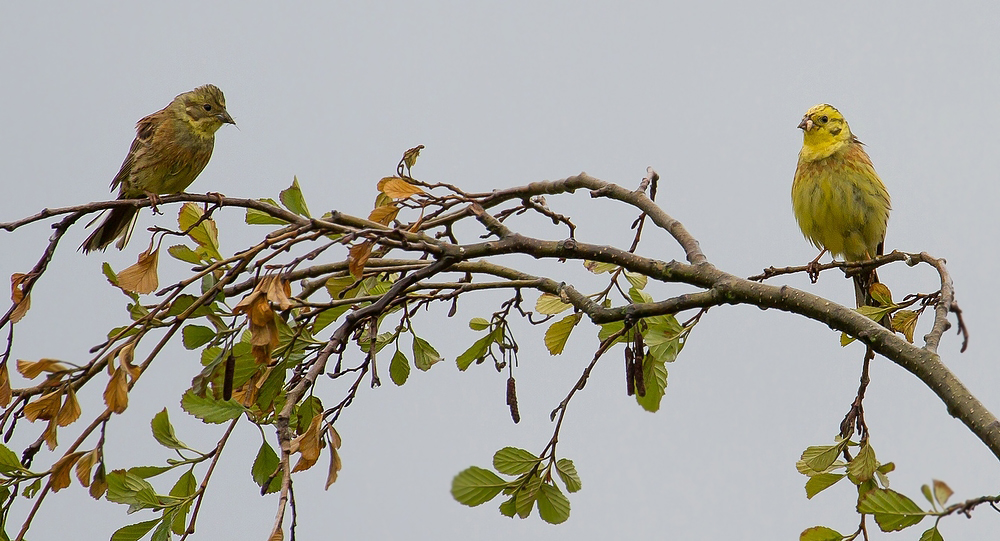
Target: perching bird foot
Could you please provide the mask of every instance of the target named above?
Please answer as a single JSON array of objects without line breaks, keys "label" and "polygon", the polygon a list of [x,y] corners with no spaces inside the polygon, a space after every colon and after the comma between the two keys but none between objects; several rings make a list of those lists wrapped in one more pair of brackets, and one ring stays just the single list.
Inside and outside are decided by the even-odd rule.
[{"label": "perching bird foot", "polygon": [[145,191],[145,194],[149,200],[151,209],[154,214],[163,214],[158,208],[159,203],[160,205],[161,200],[158,194],[153,193],[149,191]]}]

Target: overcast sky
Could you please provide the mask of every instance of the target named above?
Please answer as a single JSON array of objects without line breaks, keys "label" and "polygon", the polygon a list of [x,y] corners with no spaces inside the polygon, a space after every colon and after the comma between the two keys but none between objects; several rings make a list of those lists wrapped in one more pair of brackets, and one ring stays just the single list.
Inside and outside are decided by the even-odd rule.
[{"label": "overcast sky", "polygon": [[[214,158],[189,191],[272,198],[297,175],[312,210],[368,215],[380,177],[390,174],[404,149],[424,144],[415,176],[479,191],[586,173],[634,187],[650,165],[662,174],[658,202],[697,237],[712,263],[743,277],[770,265],[803,264],[815,255],[791,217],[789,190],[802,133],[795,127],[808,107],[825,101],[838,107],[866,146],[893,199],[886,247],[947,258],[973,339],[967,354],[950,332],[940,350],[944,360],[989,409],[1000,411],[998,301],[996,119],[1000,117],[998,8],[988,1],[945,8],[938,2],[456,2],[176,2],[162,3],[65,2],[9,3],[0,8],[0,100],[4,105],[0,166],[7,196],[0,200],[0,222],[51,207],[103,200],[133,137],[135,121],[195,86],[211,82],[222,88],[239,127],[219,131]],[[572,516],[561,526],[500,516],[495,501],[471,510],[451,500],[450,479],[469,465],[489,466],[494,451],[509,444],[539,452],[552,434],[548,413],[573,385],[598,344],[592,327],[579,327],[566,354],[552,358],[544,350],[541,328],[519,327],[521,424],[512,425],[504,403],[504,377],[485,364],[459,374],[452,360],[477,338],[465,322],[495,310],[487,302],[465,302],[458,316],[443,323],[436,311],[415,323],[448,359],[404,385],[366,389],[336,425],[343,439],[341,480],[324,493],[325,467],[296,476],[299,539],[343,538],[534,539],[795,539],[803,529],[821,523],[847,533],[856,527],[852,486],[838,486],[808,501],[794,463],[805,446],[830,443],[856,391],[862,346],[839,347],[838,335],[815,321],[747,307],[718,307],[705,316],[671,371],[661,413],[646,414],[625,393],[620,349],[606,356],[569,409],[558,451],[576,463],[584,489],[571,497]],[[920,485],[941,478],[963,499],[1000,492],[999,463],[917,378],[878,358],[865,407],[878,459],[897,463],[891,486],[917,499]],[[144,243],[85,257],[74,250],[87,234],[75,226],[33,294],[32,310],[17,329],[13,358],[57,358],[82,364],[107,330],[126,321],[125,297],[108,285],[99,271],[103,260],[120,270],[133,262]],[[131,407],[108,426],[108,468],[160,463],[171,455],[152,441],[148,420],[166,406],[183,441],[208,451],[222,429],[185,421],[177,400],[199,368],[197,354],[169,348],[132,392]],[[239,427],[211,484],[198,526],[198,539],[265,539],[278,499],[260,497],[248,474],[260,435],[248,423]],[[124,505],[93,501],[77,485],[49,497],[29,537],[55,539],[71,524],[78,539],[106,539],[118,526],[153,518],[148,512],[127,517]],[[628,246],[632,214],[582,194],[548,199],[554,210],[575,216],[580,240]],[[38,224],[0,237],[0,275],[26,272],[37,259],[51,230]],[[947,539],[983,539],[1000,529],[1000,513],[980,507],[971,521],[951,516],[940,525]],[[896,296],[937,289],[931,269],[896,266],[879,272]],[[831,272],[813,286],[800,276],[778,281],[846,303],[854,302],[850,283]],[[237,251],[266,230],[241,228],[242,213],[233,210],[220,217],[224,250]],[[665,235],[649,234],[639,252],[667,261],[684,255]],[[601,285],[570,264],[539,267],[557,280],[583,279],[596,290]],[[512,222],[521,232],[556,239],[566,233],[540,221]],[[18,454],[44,428],[23,423],[11,445]],[[86,420],[101,412],[97,387],[84,394]],[[174,207],[160,217],[144,214],[139,227],[173,224]],[[161,257],[164,275],[183,273],[185,265]],[[15,533],[27,508],[19,504],[9,517]],[[331,404],[339,400],[335,385],[317,390]],[[916,539],[928,522],[892,538]],[[75,437],[72,426],[59,434],[64,446]],[[155,479],[158,490],[168,492],[172,479]],[[679,289],[650,286],[659,298]],[[45,468],[53,457],[43,452],[34,465]]]}]

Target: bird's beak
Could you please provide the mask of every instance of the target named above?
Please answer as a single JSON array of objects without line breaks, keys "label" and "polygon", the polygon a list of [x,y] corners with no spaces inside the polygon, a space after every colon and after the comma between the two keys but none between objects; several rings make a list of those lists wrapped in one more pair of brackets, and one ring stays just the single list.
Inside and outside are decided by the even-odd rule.
[{"label": "bird's beak", "polygon": [[230,116],[228,112],[223,112],[219,114],[218,113],[217,118],[224,123],[228,123],[231,124],[236,125],[234,119]]},{"label": "bird's beak", "polygon": [[807,116],[803,118],[803,119],[797,127],[806,131],[810,131],[814,124],[812,120]]}]

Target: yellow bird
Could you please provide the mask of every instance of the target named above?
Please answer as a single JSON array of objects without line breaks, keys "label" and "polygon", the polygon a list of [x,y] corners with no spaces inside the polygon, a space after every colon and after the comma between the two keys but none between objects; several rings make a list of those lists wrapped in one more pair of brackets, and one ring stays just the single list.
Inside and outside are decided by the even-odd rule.
[{"label": "yellow bird", "polygon": [[[861,143],[852,133],[842,114],[830,104],[820,104],[809,109],[798,126],[804,133],[803,145],[799,155],[791,192],[793,209],[797,222],[805,237],[821,251],[814,263],[828,250],[834,257],[842,256],[846,261],[863,261],[882,254],[888,219],[891,208],[889,194]],[[869,289],[878,279],[874,271],[869,275],[859,274],[854,277],[857,306],[872,304]]]},{"label": "yellow bird", "polygon": [[[158,196],[181,193],[192,183],[208,163],[214,147],[214,134],[224,123],[236,124],[225,108],[225,99],[221,90],[213,85],[205,85],[177,96],[164,108],[141,119],[137,124],[137,134],[121,167],[111,184],[111,189],[119,188],[117,199],[132,199],[148,196],[155,205]],[[107,216],[80,247],[84,253],[104,249],[118,238],[117,247],[122,250],[128,241],[137,216],[137,208],[129,206],[112,208]]]}]

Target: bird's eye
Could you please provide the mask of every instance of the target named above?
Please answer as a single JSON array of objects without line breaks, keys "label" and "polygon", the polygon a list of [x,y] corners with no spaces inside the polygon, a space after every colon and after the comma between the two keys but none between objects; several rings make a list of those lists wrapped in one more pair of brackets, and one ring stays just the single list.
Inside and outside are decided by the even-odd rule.
[{"label": "bird's eye", "polygon": [[205,111],[210,111],[212,110],[212,106],[209,104],[204,104],[203,107]]},{"label": "bird's eye", "polygon": [[820,120],[821,123],[825,123],[828,122],[829,118],[825,115],[823,116],[821,116],[819,120]]}]

